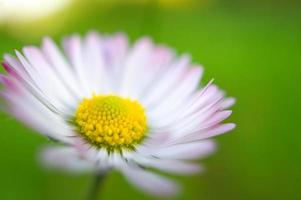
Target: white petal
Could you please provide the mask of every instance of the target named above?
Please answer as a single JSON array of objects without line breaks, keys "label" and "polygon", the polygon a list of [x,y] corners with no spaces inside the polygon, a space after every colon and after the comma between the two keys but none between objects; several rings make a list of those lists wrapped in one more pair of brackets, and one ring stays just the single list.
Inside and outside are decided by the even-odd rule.
[{"label": "white petal", "polygon": [[49,62],[56,72],[56,73],[65,84],[77,97],[82,97],[82,87],[77,79],[74,71],[69,64],[64,56],[56,45],[50,38],[46,37],[43,41],[42,50],[43,51],[45,56]]},{"label": "white petal", "polygon": [[140,152],[144,155],[153,157],[157,157],[160,159],[175,159],[179,160],[183,159],[185,160],[198,159],[203,158],[211,154],[215,151],[216,147],[215,143],[213,141],[207,140],[195,142],[187,143],[180,143],[184,141],[178,140],[177,143],[170,144],[166,144],[161,146],[148,146],[144,148],[139,149]]},{"label": "white petal", "polygon": [[204,128],[202,129],[212,127],[216,125],[226,119],[231,115],[232,111],[230,110],[223,110],[225,111],[220,111],[216,113],[210,118],[204,122],[202,126],[198,127],[200,128]]},{"label": "white petal", "polygon": [[127,167],[122,169],[124,175],[127,177],[128,181],[135,185],[135,186],[148,193],[152,195],[163,196],[169,196],[177,194],[179,190],[179,188],[177,184],[169,180],[151,172],[143,170],[144,169],[129,167]]},{"label": "white petal", "polygon": [[120,80],[122,76],[124,68],[124,66],[127,56],[129,48],[129,44],[128,39],[126,35],[122,33],[119,33],[109,38],[105,41],[105,45],[104,52],[106,56],[106,61],[108,69],[108,71],[111,73],[110,76],[115,78],[112,83],[114,87],[113,87],[115,94],[120,88]]},{"label": "white petal", "polygon": [[49,148],[44,148],[40,153],[39,157],[42,164],[43,165],[47,168],[51,168],[63,170],[75,173],[84,173],[96,170],[95,165],[91,162],[85,159],[83,155],[81,155],[79,151],[72,147],[47,147]]},{"label": "white petal", "polygon": [[58,102],[62,102],[63,104],[62,110],[66,104],[72,105],[76,104],[76,100],[72,94],[69,90],[64,84],[53,69],[45,59],[44,55],[42,54],[40,50],[34,47],[24,47],[23,51],[26,57],[29,62],[38,73],[41,79],[47,81],[45,85],[48,88],[42,89],[45,91],[50,95],[56,98]]},{"label": "white petal", "polygon": [[136,95],[135,91],[137,91],[136,87],[138,87],[140,81],[142,81],[142,76],[145,72],[143,66],[147,65],[150,59],[153,48],[152,42],[151,42],[149,38],[142,38],[136,43],[130,52],[127,59],[125,63],[124,69],[123,76],[121,79],[121,83],[120,94],[124,96],[128,96],[135,97]]},{"label": "white petal", "polygon": [[[218,102],[223,98],[223,94],[218,90],[216,86],[210,84],[209,86],[198,92],[191,98],[184,102],[180,105],[173,108],[173,110],[166,110],[166,108],[160,106],[157,111],[150,109],[148,113],[149,114],[150,122],[155,129],[160,128],[168,126],[181,125],[185,121],[190,122],[192,117],[192,119],[197,119],[200,114],[202,118],[203,113],[207,110],[215,106],[215,110],[213,112],[219,109]],[[177,130],[182,130],[177,128],[173,128]],[[171,116],[170,113],[174,113]],[[159,108],[162,108],[161,111]]]},{"label": "white petal", "polygon": [[171,62],[173,58],[174,54],[174,52],[170,49],[163,46],[159,46],[155,47],[147,64],[147,65],[143,66],[144,69],[139,80],[141,80],[138,85],[137,83],[136,91],[137,95],[137,99],[143,99],[145,95],[147,95],[149,91],[157,82],[161,77],[162,79],[162,74],[168,73],[167,72],[167,71],[171,66]]},{"label": "white petal", "polygon": [[175,122],[173,126],[170,126],[170,129],[172,129],[173,135],[175,137],[180,137],[186,134],[187,133],[197,131],[201,129],[203,130],[204,129],[207,127],[206,123],[210,118],[212,116],[217,112],[218,108],[218,107],[213,105],[209,105],[203,109],[200,110],[196,113],[186,118],[181,121],[180,120]]},{"label": "white petal", "polygon": [[191,142],[205,139],[213,137],[227,132],[235,128],[236,126],[235,124],[231,123],[226,123],[228,124],[217,125],[216,127],[210,128],[206,130],[201,130],[193,133],[187,134],[183,137],[176,140],[178,141],[187,142]]},{"label": "white petal", "polygon": [[89,84],[90,84],[91,94],[92,92],[99,93],[109,93],[111,90],[111,82],[115,81],[110,79],[114,78],[108,73],[107,59],[108,55],[106,55],[105,48],[105,41],[101,36],[94,32],[90,32],[86,37],[84,42],[83,51],[83,61],[85,66],[80,67],[86,72]]},{"label": "white petal", "polygon": [[33,91],[37,93],[42,97],[43,97],[45,101],[47,100],[51,104],[55,106],[56,108],[59,107],[61,108],[61,104],[49,93],[47,93],[47,90],[49,85],[46,81],[48,80],[46,80],[41,77],[40,76],[37,70],[33,68],[30,64],[23,56],[20,52],[16,51],[16,56],[17,54],[18,59],[22,65],[29,76],[30,80],[26,80],[26,83],[28,83],[28,85],[32,86]]},{"label": "white petal", "polygon": [[[74,134],[72,129],[67,123],[62,116],[52,110],[46,105],[42,103],[44,101],[40,100],[40,101],[21,86],[18,82],[11,78],[11,79],[6,78],[1,82],[5,81],[9,90],[2,91],[2,97],[6,99],[6,103],[8,104],[8,110],[17,118],[22,121],[26,124],[51,138],[65,142],[70,143],[72,140],[70,136]],[[2,80],[5,77],[1,77]]]},{"label": "white petal", "polygon": [[136,162],[145,167],[149,167],[161,170],[170,173],[181,174],[186,175],[198,173],[202,170],[200,164],[194,163],[190,163],[185,161],[175,160],[170,160],[158,158],[152,158],[154,157],[148,158],[140,156],[134,156],[133,159]]},{"label": "white petal", "polygon": [[89,77],[90,79],[88,72],[87,67],[84,62],[83,53],[83,48],[81,38],[77,35],[75,35],[64,39],[63,44],[65,52],[70,61],[71,65],[74,70],[79,83],[82,87],[82,91],[81,92],[86,96],[90,96],[93,91],[89,83]]},{"label": "white petal", "polygon": [[145,95],[141,100],[143,104],[147,106],[147,107],[151,105],[155,102],[157,102],[163,97],[167,94],[168,94],[171,89],[177,84],[180,78],[187,69],[189,65],[190,60],[189,56],[185,55],[180,58],[172,64],[171,63],[170,70],[169,70],[162,74],[158,75],[158,79],[154,80],[153,83],[152,87],[148,89],[145,93]]},{"label": "white petal", "polygon": [[151,109],[155,112],[170,113],[174,110],[182,106],[185,102],[189,101],[192,96],[193,92],[197,89],[202,73],[202,69],[199,67],[195,67],[190,69],[182,80],[181,81],[180,79],[178,84],[174,85],[174,87],[170,92],[166,94],[154,104],[155,105],[147,108]]},{"label": "white petal", "polygon": [[15,58],[8,54],[5,54],[4,57],[4,61],[5,59],[4,63],[7,65],[5,66],[11,68],[14,73],[17,74],[25,79],[29,79],[30,78],[29,75],[22,64]]},{"label": "white petal", "polygon": [[148,166],[151,166],[160,170],[171,173],[187,175],[195,174],[201,172],[202,169],[200,164],[190,163],[178,161],[154,161]]},{"label": "white petal", "polygon": [[237,99],[233,98],[229,97],[231,98],[226,98],[223,102],[221,106],[223,109],[226,109],[230,107],[235,104],[236,100]]},{"label": "white petal", "polygon": [[[11,79],[15,79],[16,84],[23,88],[29,92],[33,95],[40,100],[42,100],[49,108],[50,106],[52,110],[56,110],[56,112],[63,113],[66,111],[61,101],[53,95],[46,89],[49,88],[49,83],[47,83],[47,79],[43,78],[44,77],[39,77],[38,71],[32,66],[30,64],[19,52],[16,52],[20,61],[20,62],[16,59],[15,59],[8,55],[5,56],[6,61],[5,62],[6,68],[10,68],[8,70],[9,75]],[[28,72],[31,71],[30,73]]]}]

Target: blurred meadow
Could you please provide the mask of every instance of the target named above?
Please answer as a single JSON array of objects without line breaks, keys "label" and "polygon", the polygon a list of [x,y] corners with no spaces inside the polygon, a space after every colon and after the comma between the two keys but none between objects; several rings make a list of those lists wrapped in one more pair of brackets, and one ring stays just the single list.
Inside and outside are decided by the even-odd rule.
[{"label": "blurred meadow", "polygon": [[[215,138],[219,145],[217,153],[203,161],[207,169],[204,174],[188,177],[174,177],[184,185],[182,194],[176,199],[209,200],[261,200],[265,199],[281,200],[285,199],[294,200],[301,199],[301,133],[300,129],[301,97],[300,89],[301,67],[301,3],[296,1],[250,0],[243,1],[235,0],[98,0],[78,0],[70,1],[60,9],[46,16],[34,16],[27,20],[22,15],[22,10],[8,10],[3,5],[4,0],[0,1],[0,54],[13,53],[13,49],[21,49],[23,45],[33,44],[39,45],[43,36],[49,35],[59,42],[63,36],[77,32],[83,35],[90,30],[96,30],[107,34],[121,31],[127,33],[132,42],[141,36],[147,35],[152,37],[156,43],[164,43],[176,49],[178,54],[187,52],[191,54],[194,62],[205,66],[205,76],[202,83],[208,82],[211,78],[231,96],[237,97],[237,103],[233,108],[234,112],[228,121],[235,122],[238,126],[233,132]],[[67,174],[45,171],[39,166],[36,158],[38,149],[51,142],[27,128],[5,113],[0,112],[0,200],[19,200],[23,199],[36,200],[64,200],[68,199],[79,200],[84,199],[91,180],[91,175],[74,176]],[[119,173],[113,172],[107,179],[102,190],[101,199],[153,199],[130,186]],[[14,12],[21,12],[20,18],[14,17]]]}]

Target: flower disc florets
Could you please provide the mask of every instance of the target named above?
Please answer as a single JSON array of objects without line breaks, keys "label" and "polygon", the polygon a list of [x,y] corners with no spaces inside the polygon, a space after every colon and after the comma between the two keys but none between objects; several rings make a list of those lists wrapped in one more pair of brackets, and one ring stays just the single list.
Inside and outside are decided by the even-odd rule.
[{"label": "flower disc florets", "polygon": [[99,148],[106,148],[109,152],[117,150],[121,151],[124,149],[134,149],[136,144],[137,144],[145,137],[147,126],[147,122],[144,109],[139,102],[124,98],[112,95],[104,96],[99,95],[99,96],[94,95],[92,98],[84,99],[79,105],[75,114],[75,122],[81,135],[87,140],[95,146]]}]

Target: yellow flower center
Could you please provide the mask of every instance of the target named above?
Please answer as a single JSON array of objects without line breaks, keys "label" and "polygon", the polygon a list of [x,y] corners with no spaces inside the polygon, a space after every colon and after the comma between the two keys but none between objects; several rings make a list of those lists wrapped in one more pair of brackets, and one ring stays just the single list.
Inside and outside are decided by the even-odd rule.
[{"label": "yellow flower center", "polygon": [[139,102],[117,96],[109,95],[107,96],[95,95],[91,98],[85,99],[79,104],[75,114],[75,122],[81,135],[87,140],[95,146],[99,148],[106,148],[110,152],[117,150],[121,152],[124,149],[134,150],[136,145],[144,138],[147,127],[147,122],[144,109]]}]

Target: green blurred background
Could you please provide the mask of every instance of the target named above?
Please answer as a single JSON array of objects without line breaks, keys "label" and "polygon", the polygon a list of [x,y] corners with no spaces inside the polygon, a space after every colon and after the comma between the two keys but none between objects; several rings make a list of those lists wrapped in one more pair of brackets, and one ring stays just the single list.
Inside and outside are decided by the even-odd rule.
[{"label": "green blurred background", "polygon": [[[0,54],[18,49],[27,44],[39,44],[43,35],[50,35],[58,42],[62,36],[75,32],[84,33],[92,29],[107,33],[122,31],[127,32],[132,41],[143,35],[150,35],[157,43],[164,43],[177,49],[178,53],[188,52],[192,54],[193,61],[205,65],[205,82],[214,77],[215,82],[238,100],[233,109],[234,113],[229,121],[237,122],[237,128],[230,133],[216,138],[220,148],[216,154],[204,160],[207,170],[204,174],[191,177],[181,177],[177,178],[184,186],[183,193],[176,199],[227,200],[257,200],[266,199],[281,200],[286,199],[290,200],[301,199],[301,133],[300,129],[301,97],[300,89],[301,57],[301,4],[296,1],[279,1],[265,0],[261,1],[217,0],[159,0],[155,1],[145,0],[98,0],[76,0],[63,9],[46,18],[19,22],[7,19],[0,24]],[[0,116],[0,200],[19,200],[23,199],[36,200],[64,200],[68,199],[79,200],[83,199],[91,181],[91,175],[74,176],[53,172],[47,172],[40,168],[36,160],[36,152],[41,146],[50,143],[43,137],[26,128],[11,117],[2,112]],[[114,173],[106,180],[102,193],[102,199],[152,199],[129,185],[120,174]]]}]

